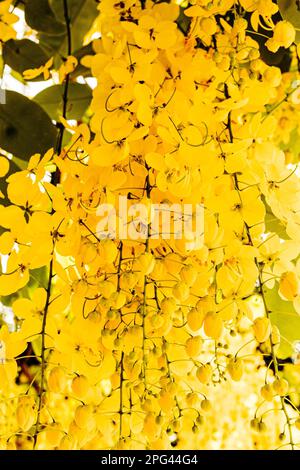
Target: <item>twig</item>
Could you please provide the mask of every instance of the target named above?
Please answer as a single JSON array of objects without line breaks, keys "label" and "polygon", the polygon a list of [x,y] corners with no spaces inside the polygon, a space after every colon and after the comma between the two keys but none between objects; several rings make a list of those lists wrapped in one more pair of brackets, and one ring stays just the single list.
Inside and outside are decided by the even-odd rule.
[{"label": "twig", "polygon": [[[46,358],[46,349],[45,344],[46,334],[47,318],[50,302],[53,274],[53,260],[55,245],[55,239],[53,239],[53,245],[52,258],[50,262],[46,301],[43,313],[41,336],[42,341],[41,350],[41,375],[39,395],[38,394],[37,419],[35,425],[34,444],[34,448],[36,447],[40,424],[40,420],[43,398],[43,394],[45,390],[45,380]],[[68,55],[71,55],[71,35],[70,20],[68,10],[68,5],[67,0],[63,0],[64,13],[68,43]],[[67,112],[69,81],[70,75],[67,73],[65,80],[63,98],[63,117],[66,118]],[[59,132],[56,148],[55,150],[57,155],[61,155],[63,138],[65,129],[63,123],[58,123],[57,125]],[[52,184],[57,185],[60,180],[60,170],[57,168],[52,178]]]}]

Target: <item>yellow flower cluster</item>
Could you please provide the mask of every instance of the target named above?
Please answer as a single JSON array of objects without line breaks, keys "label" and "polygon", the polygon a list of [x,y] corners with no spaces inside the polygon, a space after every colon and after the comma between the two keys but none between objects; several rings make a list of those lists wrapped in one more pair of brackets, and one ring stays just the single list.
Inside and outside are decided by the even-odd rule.
[{"label": "yellow flower cluster", "polygon": [[[0,365],[1,418],[6,420],[0,434],[3,448],[71,449],[144,448],[266,448],[295,445],[297,413],[290,404],[289,383],[279,374],[277,354],[282,340],[268,304],[266,291],[273,288],[300,313],[300,266],[299,262],[300,182],[296,170],[287,167],[284,151],[279,148],[279,122],[293,107],[290,91],[293,74],[284,79],[279,68],[267,66],[261,59],[258,44],[247,32],[246,12],[258,11],[258,18],[270,18],[278,9],[271,1],[197,1],[184,12],[191,21],[186,35],[178,28],[179,6],[175,3],[127,0],[118,3],[101,0],[97,25],[102,36],[93,43],[96,54],[85,59],[97,81],[91,106],[91,122],[74,127],[71,141],[58,156],[52,149],[43,156],[33,155],[27,169],[8,177],[9,207],[0,206],[0,224],[5,230],[0,237],[0,252],[5,258],[5,268],[0,276],[0,295],[12,295],[28,283],[31,271],[47,266],[47,281],[35,289],[30,298],[18,298],[12,305],[16,330],[10,333],[5,325],[0,331],[0,337],[6,347],[6,361]],[[204,212],[204,246],[188,249],[187,238],[156,239],[148,222],[146,240],[101,239],[97,209],[100,204],[118,205],[120,195],[127,198],[128,204],[202,204]],[[288,22],[278,22],[268,48],[289,47],[295,34]],[[286,239],[266,228],[266,208],[284,225]],[[16,357],[21,354],[33,358],[29,367],[17,372]],[[47,173],[54,163],[60,183],[48,182]],[[263,301],[259,316],[253,306],[253,294]],[[249,430],[244,442],[240,442],[237,433],[247,425]],[[62,82],[73,67],[70,59],[61,73]],[[267,370],[258,349],[272,358]],[[224,14],[235,14],[231,23]]]}]

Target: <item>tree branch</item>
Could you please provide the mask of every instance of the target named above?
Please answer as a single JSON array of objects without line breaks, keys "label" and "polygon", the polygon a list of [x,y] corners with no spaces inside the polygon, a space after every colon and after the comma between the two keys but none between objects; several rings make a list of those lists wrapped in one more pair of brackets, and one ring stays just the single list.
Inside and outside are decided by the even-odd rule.
[{"label": "tree branch", "polygon": [[[53,239],[53,247],[52,258],[50,262],[46,302],[43,314],[41,337],[42,338],[41,353],[41,373],[40,388],[38,398],[38,403],[37,418],[35,426],[34,443],[34,448],[36,447],[40,424],[40,420],[43,398],[43,394],[45,391],[45,380],[46,358],[46,349],[45,342],[46,336],[47,318],[51,295],[53,272],[53,261],[55,246],[55,239]],[[64,15],[66,27],[68,50],[68,55],[71,55],[72,48],[71,35],[71,27],[68,9],[68,0],[63,0]],[[68,92],[69,88],[70,74],[67,74],[65,78],[62,115],[65,120],[67,116]],[[63,123],[56,123],[59,131],[56,147],[55,151],[57,155],[61,155],[64,132],[65,130]],[[60,180],[60,170],[57,168],[52,178],[52,184],[57,185]]]}]

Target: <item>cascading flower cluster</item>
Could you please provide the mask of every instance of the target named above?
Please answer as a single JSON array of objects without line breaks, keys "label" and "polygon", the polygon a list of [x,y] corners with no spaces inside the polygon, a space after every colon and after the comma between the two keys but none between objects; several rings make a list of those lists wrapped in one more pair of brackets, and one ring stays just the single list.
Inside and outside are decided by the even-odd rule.
[{"label": "cascading flower cluster", "polygon": [[[69,449],[110,448],[218,448],[237,445],[230,439],[230,433],[248,424],[247,448],[296,447],[299,424],[296,392],[279,370],[280,349],[285,341],[275,306],[268,303],[271,292],[279,293],[278,301],[300,313],[299,219],[300,209],[300,179],[280,145],[290,137],[284,126],[298,127],[299,108],[293,84],[299,75],[298,70],[283,74],[278,67],[267,65],[261,58],[255,31],[260,24],[275,30],[267,45],[271,52],[291,45],[295,39],[294,27],[286,21],[271,21],[278,8],[272,1],[197,0],[180,9],[178,2],[121,1],[102,0],[94,29],[102,33],[94,42],[95,55],[83,58],[83,65],[89,66],[98,83],[93,92],[91,121],[74,126],[62,119],[73,139],[58,153],[50,149],[44,156],[33,155],[27,169],[8,176],[9,206],[0,208],[0,223],[4,230],[0,238],[0,250],[6,265],[0,277],[0,294],[6,297],[27,285],[32,270],[47,267],[46,280],[36,287],[29,298],[19,297],[12,303],[15,331],[2,326],[0,337],[6,349],[6,359],[0,366],[1,445],[5,448]],[[119,196],[125,196],[130,204],[202,204],[204,212],[204,244],[194,249],[187,248],[187,238],[154,238],[149,221],[146,239],[102,239],[98,229],[100,203],[117,205]],[[269,214],[282,224],[285,236],[269,229],[267,222]],[[221,421],[221,406],[230,408],[232,424]],[[178,17],[184,14],[189,24],[185,33],[179,28]],[[228,401],[233,392],[238,397],[236,403],[244,421]],[[33,359],[29,366],[16,367],[24,357]],[[266,368],[263,355],[271,356]],[[62,81],[71,73],[67,69]],[[250,412],[259,406],[253,417]]]}]

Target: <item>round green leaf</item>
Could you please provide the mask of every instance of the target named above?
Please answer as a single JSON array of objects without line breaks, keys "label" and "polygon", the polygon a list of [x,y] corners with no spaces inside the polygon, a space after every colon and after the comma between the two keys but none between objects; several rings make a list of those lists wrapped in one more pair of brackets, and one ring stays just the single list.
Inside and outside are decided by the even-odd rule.
[{"label": "round green leaf", "polygon": [[[67,115],[67,119],[78,119],[82,118],[92,99],[92,91],[88,85],[71,82],[68,88]],[[57,121],[62,115],[63,101],[64,85],[54,85],[44,90],[35,96],[34,99],[48,114],[53,119]]]},{"label": "round green leaf", "polygon": [[[40,31],[46,34],[53,35],[57,35],[64,34],[66,30],[65,24],[57,19],[54,13],[49,4],[49,0],[27,0],[25,8],[25,20],[29,26],[37,31]],[[62,9],[62,3],[60,0],[61,7]]]},{"label": "round green leaf", "polygon": [[54,147],[57,135],[57,131],[50,118],[47,114],[37,103],[14,91],[6,91],[6,104],[0,104],[0,146],[5,150],[22,159],[27,159],[35,153],[45,153],[49,148]]},{"label": "round green leaf", "polygon": [[[97,8],[97,2],[94,0],[68,0],[68,15],[70,19],[71,29],[71,41],[72,53],[82,47],[84,37],[91,27],[99,12]],[[40,42],[53,51],[58,51],[63,55],[67,55],[67,43],[66,26],[65,25],[64,35],[56,38],[50,37],[48,32],[44,29],[40,37]],[[50,0],[49,4],[59,21],[65,24],[64,11],[62,3],[62,0]]]},{"label": "round green leaf", "polygon": [[[49,55],[36,43],[30,40],[26,39],[16,40],[12,39],[3,44],[3,57],[4,63],[11,67],[14,70],[21,74],[26,70],[31,69],[37,68],[45,64],[49,58]],[[41,78],[37,77],[38,78],[34,80],[39,80]]]}]

